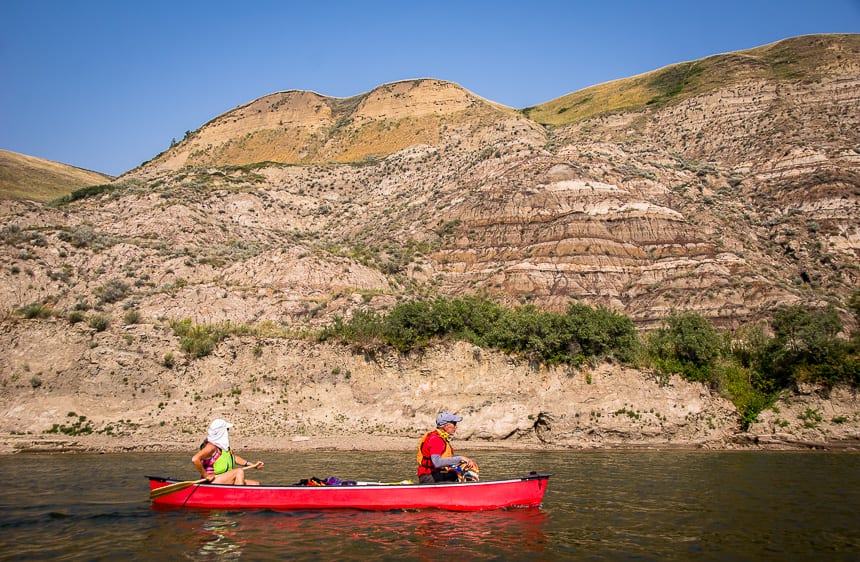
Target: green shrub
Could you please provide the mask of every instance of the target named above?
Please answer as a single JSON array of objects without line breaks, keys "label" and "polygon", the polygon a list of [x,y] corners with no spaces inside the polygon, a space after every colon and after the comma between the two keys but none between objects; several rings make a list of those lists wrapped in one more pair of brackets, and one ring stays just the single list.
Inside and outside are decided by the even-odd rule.
[{"label": "green shrub", "polygon": [[85,315],[79,311],[70,311],[66,316],[66,318],[70,324],[75,324],[81,322],[85,319]]},{"label": "green shrub", "polygon": [[854,339],[846,340],[839,337],[842,327],[841,319],[833,308],[809,308],[798,305],[779,307],[774,313],[772,323],[774,337],[768,342],[759,358],[758,370],[760,374],[758,380],[759,385],[783,388],[802,382],[815,382],[829,385],[844,382],[856,385],[860,382],[860,361]]},{"label": "green shrub", "polygon": [[726,392],[738,410],[740,427],[744,430],[749,429],[750,425],[758,421],[758,415],[764,410],[772,406],[779,394],[764,392],[754,387],[750,379],[750,371],[735,361],[721,362],[716,371],[716,377],[722,390]]},{"label": "green shrub", "polygon": [[84,226],[75,226],[66,231],[62,231],[57,234],[58,238],[76,248],[92,248],[96,250],[101,250],[114,244],[115,240],[109,235],[99,233],[88,227]]},{"label": "green shrub", "polygon": [[108,316],[97,314],[90,317],[88,323],[90,327],[98,332],[105,331],[109,327],[110,323],[110,319]]},{"label": "green shrub", "polygon": [[122,186],[115,184],[102,184],[100,185],[96,185],[84,187],[73,191],[69,194],[56,199],[48,203],[49,206],[58,206],[65,205],[71,202],[111,192],[120,188]]},{"label": "green shrub", "polygon": [[338,318],[318,333],[319,340],[338,339],[358,345],[366,349],[386,345],[403,352],[421,349],[435,339],[451,338],[467,341],[479,346],[489,347],[547,364],[560,363],[577,364],[600,357],[613,357],[627,362],[634,357],[637,341],[635,329],[630,319],[603,308],[594,309],[582,304],[572,304],[565,315],[539,310],[530,305],[509,309],[480,297],[448,298],[439,297],[431,301],[411,301],[399,304],[383,317],[372,311],[356,311],[348,321]]},{"label": "green shrub", "polygon": [[162,362],[163,366],[169,369],[173,368],[175,365],[175,358],[172,352],[168,352],[163,355]]},{"label": "green shrub", "polygon": [[[77,420],[69,425],[61,424],[53,424],[51,429],[45,431],[45,433],[53,434],[60,433],[71,436],[92,434],[93,430],[93,426],[91,422],[87,420],[86,416],[79,416]],[[70,412],[68,416],[73,418],[74,414]]]},{"label": "green shrub", "polygon": [[720,355],[721,338],[710,322],[700,315],[692,312],[674,312],[664,320],[662,326],[655,332],[649,336],[647,346],[648,352],[658,369],[668,373],[676,373],[689,380],[713,383],[713,368],[717,359]]},{"label": "green shrub", "polygon": [[320,341],[337,340],[347,343],[353,343],[364,349],[371,349],[383,345],[385,329],[384,324],[384,318],[372,310],[356,310],[347,322],[341,317],[335,317],[332,323],[322,329],[317,336]]},{"label": "green shrub", "polygon": [[126,312],[124,316],[124,323],[127,325],[138,324],[141,320],[141,315],[139,311],[132,309]]},{"label": "green shrub", "polygon": [[563,315],[538,310],[532,305],[525,305],[514,309],[501,317],[486,338],[491,346],[509,353],[520,355],[534,361],[550,364],[567,362],[572,363],[580,363],[582,358],[577,343],[573,339],[567,320]]},{"label": "green shrub", "polygon": [[806,408],[804,412],[798,415],[798,419],[802,420],[804,428],[813,429],[818,429],[818,424],[822,421],[822,417],[819,411],[815,409]]},{"label": "green shrub", "polygon": [[213,351],[216,344],[215,340],[208,335],[195,333],[180,340],[180,348],[187,353],[193,358],[199,358],[209,355]]},{"label": "green shrub", "polygon": [[171,324],[175,334],[180,337],[180,348],[193,358],[198,358],[208,356],[214,349],[216,344],[227,335],[226,326],[200,325],[193,325],[190,319],[185,319],[181,321],[173,321]]},{"label": "green shrub", "polygon": [[130,293],[130,288],[127,283],[119,279],[111,279],[104,285],[95,289],[95,293],[101,303],[112,303],[117,302],[125,298]]},{"label": "green shrub", "polygon": [[27,319],[32,319],[47,318],[51,317],[53,313],[50,307],[40,304],[32,304],[20,309],[19,313]]},{"label": "green shrub", "polygon": [[573,303],[569,307],[566,315],[572,338],[578,345],[584,355],[588,357],[600,357],[613,356],[623,362],[631,362],[636,355],[639,344],[635,326],[630,318],[603,307],[599,307],[595,309],[583,304]]},{"label": "green shrub", "polygon": [[833,307],[811,310],[800,305],[779,307],[773,315],[772,326],[777,340],[781,342],[789,350],[814,362],[827,358],[832,344],[842,327],[841,320]]}]

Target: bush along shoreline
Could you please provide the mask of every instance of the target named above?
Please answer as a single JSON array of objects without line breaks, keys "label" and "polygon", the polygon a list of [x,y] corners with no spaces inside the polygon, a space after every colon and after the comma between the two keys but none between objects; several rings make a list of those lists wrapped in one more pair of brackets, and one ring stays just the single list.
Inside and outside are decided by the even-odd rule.
[{"label": "bush along shoreline", "polygon": [[[701,382],[730,399],[738,409],[740,428],[744,430],[757,421],[759,413],[774,404],[782,392],[807,384],[860,386],[860,330],[845,336],[843,323],[833,306],[813,308],[796,305],[778,307],[769,320],[731,332],[718,330],[709,320],[694,312],[674,311],[654,331],[638,333],[631,319],[605,308],[572,303],[564,314],[542,311],[530,305],[507,308],[480,297],[438,298],[433,300],[402,302],[385,315],[371,310],[359,310],[348,319],[338,318],[317,334],[318,341],[340,341],[367,352],[389,347],[403,353],[419,350],[440,339],[458,339],[546,364],[591,365],[610,360],[630,367],[653,370],[664,383],[674,374],[690,381]],[[851,301],[852,311],[860,324],[860,292]]]},{"label": "bush along shoreline", "polygon": [[[731,331],[717,329],[711,321],[692,311],[674,311],[655,329],[641,332],[630,318],[604,307],[594,307],[574,302],[562,313],[545,311],[531,305],[506,307],[479,296],[403,301],[384,314],[369,308],[356,310],[349,318],[336,317],[330,324],[314,332],[294,333],[270,324],[194,324],[190,319],[165,321],[175,337],[179,338],[180,358],[170,350],[159,356],[162,368],[204,360],[228,337],[281,338],[344,344],[361,353],[370,354],[394,352],[405,355],[419,353],[438,343],[461,341],[523,359],[536,366],[569,366],[574,369],[609,364],[650,373],[660,385],[667,385],[673,376],[706,385],[712,392],[731,401],[738,412],[737,427],[744,432],[760,420],[759,414],[773,406],[781,396],[810,385],[832,388],[843,385],[855,390],[860,386],[860,331],[846,332],[842,319],[833,307],[779,306],[768,319]],[[33,305],[18,310],[16,315],[34,321],[62,315],[46,305]],[[88,323],[95,332],[105,331],[112,323],[109,315],[91,315]],[[860,325],[860,291],[850,300],[850,309]],[[125,324],[146,323],[134,309],[125,312]],[[43,387],[42,372],[29,377],[29,385],[34,391]],[[69,323],[84,321],[83,312],[76,310],[65,315]],[[258,342],[253,348],[257,358],[263,351]],[[64,434],[62,425],[52,431]],[[123,288],[118,285],[104,295]]]}]

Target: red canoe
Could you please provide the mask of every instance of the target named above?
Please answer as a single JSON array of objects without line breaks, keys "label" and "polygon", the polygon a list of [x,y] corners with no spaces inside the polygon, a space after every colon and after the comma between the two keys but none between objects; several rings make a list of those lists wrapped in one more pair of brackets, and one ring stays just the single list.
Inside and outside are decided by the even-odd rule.
[{"label": "red canoe", "polygon": [[[308,509],[359,509],[363,510],[440,509],[459,511],[474,511],[515,507],[540,507],[550,474],[532,474],[511,480],[435,484],[431,485],[367,483],[337,486],[243,486],[208,484],[194,484],[152,499],[153,505],[221,509],[264,509],[285,510]],[[150,491],[176,483],[173,479],[149,476]]]}]

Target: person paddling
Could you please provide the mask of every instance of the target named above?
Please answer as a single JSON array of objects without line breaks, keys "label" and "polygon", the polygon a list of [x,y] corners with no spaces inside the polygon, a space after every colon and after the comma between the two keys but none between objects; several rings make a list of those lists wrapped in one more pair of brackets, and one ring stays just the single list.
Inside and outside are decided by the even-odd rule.
[{"label": "person paddling", "polygon": [[234,425],[219,418],[212,421],[208,429],[207,437],[201,445],[199,450],[191,459],[193,464],[202,477],[213,483],[220,484],[251,485],[260,485],[258,481],[245,478],[245,467],[253,467],[259,469],[263,467],[264,462],[251,463],[232,451],[230,447],[228,431]]},{"label": "person paddling", "polygon": [[440,412],[436,418],[436,428],[423,436],[419,443],[417,456],[418,466],[418,474],[419,484],[430,484],[438,482],[458,481],[459,477],[457,472],[452,468],[462,463],[475,466],[472,460],[464,456],[455,456],[450,441],[462,417],[446,412]]}]

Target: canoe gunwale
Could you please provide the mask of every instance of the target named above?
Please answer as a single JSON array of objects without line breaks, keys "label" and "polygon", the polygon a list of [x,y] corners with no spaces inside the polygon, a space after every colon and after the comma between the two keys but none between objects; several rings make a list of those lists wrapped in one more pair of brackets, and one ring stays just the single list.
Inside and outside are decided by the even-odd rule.
[{"label": "canoe gunwale", "polygon": [[[257,490],[298,489],[304,490],[309,489],[350,489],[359,488],[363,489],[372,488],[388,489],[395,488],[414,488],[419,487],[423,489],[430,487],[434,488],[452,486],[497,485],[532,480],[545,480],[553,475],[550,473],[536,474],[502,480],[492,480],[472,482],[441,482],[431,485],[414,483],[408,484],[401,483],[363,482],[353,485],[325,486],[312,486],[296,484],[286,485],[261,484],[250,488]],[[167,485],[182,481],[178,478],[154,476],[148,475],[144,477],[151,481],[163,483]],[[200,483],[195,486],[204,487],[219,487],[231,489],[238,488],[246,488],[246,486],[238,486],[230,484]]]}]

